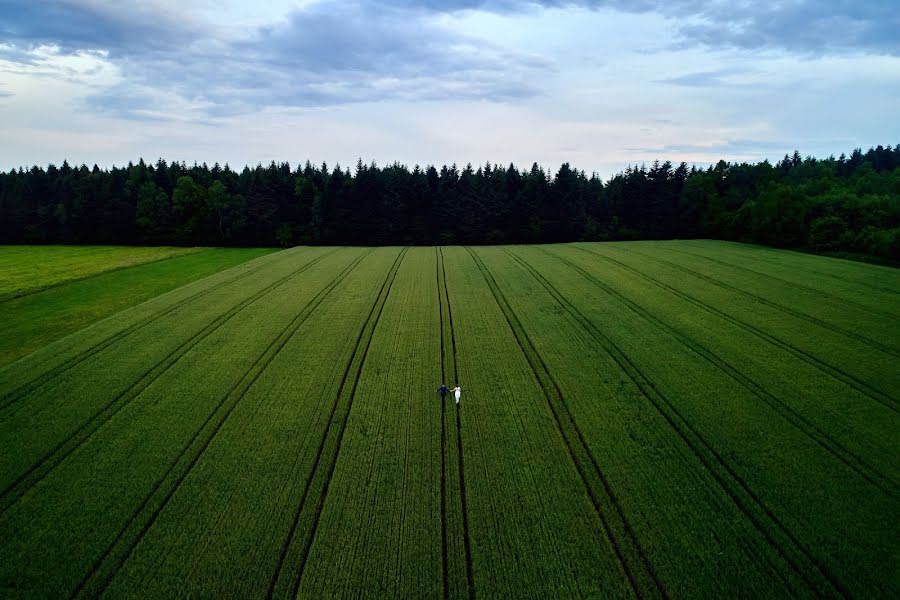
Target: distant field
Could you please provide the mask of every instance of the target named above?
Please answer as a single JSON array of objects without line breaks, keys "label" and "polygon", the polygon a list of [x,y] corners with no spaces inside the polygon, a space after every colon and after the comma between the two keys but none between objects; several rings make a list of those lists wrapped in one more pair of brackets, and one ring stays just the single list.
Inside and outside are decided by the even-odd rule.
[{"label": "distant field", "polygon": [[[18,278],[17,290],[29,290],[16,297],[12,294],[0,299],[0,323],[5,324],[0,339],[0,366],[5,365],[93,322],[188,283],[271,252],[266,249],[193,249],[177,254],[175,249],[132,248],[137,255],[129,258],[124,248],[115,248],[108,252],[101,248],[72,247],[73,260],[67,260],[62,247],[31,247],[33,255],[29,256],[23,247],[1,246],[0,251],[0,264],[7,265],[18,261],[22,264],[13,269],[14,275],[8,278],[0,268],[1,280],[5,282]],[[81,273],[92,271],[93,275],[67,279],[61,265],[80,264]],[[30,286],[24,274],[33,269],[34,280],[42,285]],[[152,256],[156,258],[126,267],[129,260],[146,259]],[[48,263],[48,272],[44,273],[38,266]],[[85,257],[95,249],[90,264]]]},{"label": "distant field", "polygon": [[[461,248],[299,248],[273,253],[198,280],[95,323],[0,370],[0,593],[7,596],[399,597],[496,598],[615,597],[898,597],[900,587],[900,270],[722,242],[689,241]],[[460,406],[435,392],[442,381],[463,387]]]},{"label": "distant field", "polygon": [[24,295],[66,282],[90,277],[105,272],[197,252],[205,250],[201,248],[98,246],[0,246],[0,301]]}]

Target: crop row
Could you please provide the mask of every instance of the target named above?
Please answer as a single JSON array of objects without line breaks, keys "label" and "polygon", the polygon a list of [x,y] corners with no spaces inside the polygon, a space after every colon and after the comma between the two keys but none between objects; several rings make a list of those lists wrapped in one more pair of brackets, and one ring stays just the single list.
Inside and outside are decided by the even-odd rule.
[{"label": "crop row", "polygon": [[[444,571],[444,589],[446,597],[475,599],[475,587],[465,479],[465,460],[462,437],[461,420],[461,410],[449,393],[442,401],[441,411],[442,417],[442,524]],[[448,289],[446,263],[442,249],[436,249],[435,274],[438,302],[441,345],[441,380],[451,389],[459,383],[459,378],[456,341],[453,324],[453,313]]]},{"label": "crop row", "polygon": [[[607,351],[619,352],[634,364],[630,379],[642,384],[647,401],[659,394],[660,414],[671,412],[672,426],[689,445],[696,446],[696,454],[770,546],[770,555],[781,556],[808,585],[835,593],[874,584],[861,570],[861,565],[886,560],[878,550],[890,544],[890,533],[879,526],[880,515],[896,506],[896,468],[890,464],[895,451],[890,445],[888,432],[897,428],[893,413],[866,397],[858,398],[849,418],[817,421],[811,394],[800,394],[800,399],[811,398],[805,407],[790,391],[778,386],[783,377],[769,378],[787,359],[774,347],[755,349],[763,342],[743,339],[731,326],[682,304],[678,298],[634,283],[635,275],[601,264],[575,249],[543,251],[531,248],[518,251],[577,311]],[[548,337],[566,357],[554,372],[564,383],[573,357],[569,342]],[[819,402],[841,402],[849,389],[828,389]],[[856,430],[854,435],[837,437],[848,420]],[[809,416],[806,422],[787,417],[792,414]]]},{"label": "crop row", "polygon": [[314,256],[306,260],[289,260],[266,269],[266,276],[257,273],[247,274],[247,280],[213,289],[215,293],[190,296],[141,320],[144,326],[124,336],[112,336],[117,340],[101,349],[88,349],[73,356],[90,355],[85,358],[61,363],[44,374],[39,385],[34,385],[29,362],[16,363],[17,370],[8,369],[9,380],[27,382],[12,397],[0,415],[0,486],[5,507],[8,495],[35,469],[40,473],[42,465],[53,461],[83,439],[167,371],[186,352],[255,301],[302,273],[309,261],[320,260]]},{"label": "crop row", "polygon": [[764,260],[762,268],[747,258],[745,254],[726,247],[712,255],[701,251],[705,246],[669,246],[670,256],[683,261],[690,258],[703,259],[685,264],[703,270],[711,263],[723,267],[718,273],[727,277],[729,282],[737,284],[742,289],[757,290],[756,283],[762,280],[775,283],[772,289],[780,300],[789,305],[797,304],[806,305],[819,316],[830,316],[817,308],[823,300],[833,305],[831,315],[841,320],[847,315],[861,310],[889,318],[900,316],[900,309],[895,305],[900,289],[900,285],[891,293],[888,286],[892,283],[900,284],[900,279],[893,273],[881,271],[880,281],[874,280],[872,284],[849,281],[835,275],[825,277],[805,269],[798,278],[798,267],[792,260],[772,263]]},{"label": "crop row", "polygon": [[[896,314],[888,312],[894,310],[892,303],[882,308],[868,307],[856,302],[817,292],[794,282],[786,282],[728,265],[717,259],[678,250],[673,253],[678,260],[673,262],[660,253],[648,253],[627,247],[628,253],[640,258],[658,262],[672,270],[700,280],[707,284],[731,293],[748,298],[754,302],[786,314],[817,329],[824,329],[894,357],[900,358],[900,346],[896,340],[900,332],[900,327],[896,323]],[[870,297],[868,291],[863,297]]]},{"label": "crop row", "polygon": [[[794,279],[775,258],[747,259],[759,249],[695,242],[468,248],[295,249],[264,257],[123,312],[0,371],[0,592],[6,595],[316,597],[571,597],[896,596],[896,584],[889,575],[896,561],[900,476],[896,442],[899,374],[892,359],[893,309],[866,296],[890,296],[892,283],[865,272],[831,289],[838,270],[804,255],[777,254],[786,265],[796,259]],[[440,383],[463,388],[460,405],[437,394]],[[858,335],[846,335],[855,318],[866,321]]]},{"label": "crop row", "polygon": [[[783,251],[763,246],[757,246],[718,241],[689,241],[685,240],[665,245],[708,257],[713,256],[726,263],[747,267],[787,281],[796,281],[799,273],[805,286],[830,294],[864,301],[880,307],[884,307],[884,301],[896,301],[895,295],[900,294],[900,277],[895,268],[796,253],[787,254]],[[651,242],[652,246],[660,244]]]},{"label": "crop row", "polygon": [[[633,554],[625,559],[643,567],[644,575],[638,578],[637,592],[643,596],[732,595],[741,590],[766,595],[799,585],[786,564],[772,564],[765,540],[746,520],[704,464],[705,455],[697,455],[698,444],[671,425],[680,423],[635,367],[635,363],[607,334],[597,328],[551,284],[529,266],[500,251],[478,250],[490,273],[503,273],[498,285],[508,302],[511,315],[521,323],[539,361],[545,365],[551,384],[567,407],[573,424],[604,477],[602,487],[592,482],[596,495],[611,497],[600,508],[614,526],[609,533]],[[716,552],[696,552],[714,538],[720,539]],[[700,523],[692,517],[698,512],[705,516]],[[690,579],[682,577],[686,569],[693,573]]]},{"label": "crop row", "polygon": [[[279,573],[294,574],[285,564],[286,549],[298,536],[294,516],[307,497],[314,506],[318,491],[310,483],[323,458],[323,442],[333,420],[336,405],[347,380],[348,368],[358,354],[361,328],[368,326],[387,269],[398,253],[380,250],[350,267],[319,302],[295,315],[295,325],[267,356],[262,370],[241,395],[241,399],[189,474],[157,515],[155,525],[141,537],[110,582],[108,590],[114,597],[145,586],[157,594],[214,592],[258,596],[270,593]],[[343,319],[327,340],[319,334],[324,323],[334,323],[342,313]],[[198,503],[207,507],[205,511],[194,510]]]},{"label": "crop row", "polygon": [[[702,278],[664,263],[662,256],[646,257],[625,249],[600,245],[580,246],[590,252],[590,263],[615,268],[614,259],[640,273],[645,283],[636,284],[646,294],[658,284],[668,285],[704,304],[775,338],[785,342],[822,363],[834,367],[885,397],[896,399],[896,390],[900,389],[900,373],[892,367],[897,361],[893,355],[862,341],[848,337],[836,331],[823,328],[771,305],[758,302],[753,296],[717,285],[707,276]],[[859,315],[857,311],[847,311],[860,319],[880,323],[886,332],[897,325],[872,315]]]},{"label": "crop row", "polygon": [[[79,446],[51,472],[0,516],[0,529],[5,533],[19,531],[15,543],[3,546],[5,576],[41,590],[72,590],[80,583],[93,585],[95,573],[105,576],[104,567],[117,561],[166,496],[217,426],[222,416],[241,398],[243,388],[253,381],[268,359],[279,335],[290,331],[302,305],[313,302],[358,251],[349,251],[324,262],[244,308],[240,319],[229,320],[197,344]],[[76,386],[94,392],[86,398],[73,393],[63,398],[46,397],[44,403],[58,402],[65,406],[102,401],[103,388],[92,388],[89,381],[99,379],[97,369],[87,369],[84,362],[64,375]],[[177,332],[193,313],[159,319],[163,327]],[[149,365],[165,360],[165,355],[146,361]],[[270,277],[279,278],[280,270],[272,267]],[[47,577],[47,565],[60,564]],[[251,291],[255,288],[247,281],[243,286]],[[30,442],[23,435],[15,441]],[[296,272],[299,261],[291,261]],[[35,422],[36,433],[44,433]],[[27,565],[20,564],[21,556],[27,560]],[[35,411],[46,411],[42,404]]]},{"label": "crop row", "polygon": [[438,363],[440,336],[437,291],[433,278],[434,260],[433,252],[409,252],[400,266],[373,336],[361,371],[328,494],[299,588],[299,597],[348,596],[361,589],[376,597],[441,596],[443,575],[440,497],[440,399],[437,393],[440,372]]},{"label": "crop row", "polygon": [[462,248],[444,249],[459,378],[463,393],[459,410],[465,473],[465,492],[474,587],[480,597],[549,597],[564,592],[570,595],[628,596],[632,593],[627,574],[603,528],[547,402],[546,397],[489,286],[470,254]]},{"label": "crop row", "polygon": [[[321,255],[305,263],[293,272],[270,283],[212,320],[208,325],[177,347],[160,362],[148,370],[129,388],[122,393],[112,397],[104,404],[85,422],[68,436],[63,438],[10,483],[0,490],[0,513],[25,492],[37,483],[95,432],[106,423],[150,385],[163,375],[188,352],[249,306],[286,284],[323,259],[326,255]],[[23,459],[22,449],[13,443],[11,454]],[[24,410],[17,413],[35,423],[32,411]],[[27,428],[12,420],[18,434],[28,433]]]},{"label": "crop row", "polygon": [[108,318],[58,341],[0,370],[0,412],[37,391],[42,397],[47,395],[42,388],[63,374],[108,349],[135,348],[128,345],[132,336],[185,308],[207,320],[232,306],[231,300],[234,296],[245,297],[268,283],[270,275],[296,270],[298,260],[318,255],[323,249],[297,249],[291,251],[268,255],[187,285]]}]

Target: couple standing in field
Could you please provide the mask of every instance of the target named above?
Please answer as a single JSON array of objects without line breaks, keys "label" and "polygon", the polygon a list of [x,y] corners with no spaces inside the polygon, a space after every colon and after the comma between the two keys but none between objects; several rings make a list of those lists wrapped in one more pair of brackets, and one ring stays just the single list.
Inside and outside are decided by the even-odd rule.
[{"label": "couple standing in field", "polygon": [[[457,386],[451,390],[454,392],[456,404],[458,405],[460,401],[461,391],[460,387]],[[438,391],[441,395],[443,401],[446,395],[450,391],[445,384],[442,384]]]}]

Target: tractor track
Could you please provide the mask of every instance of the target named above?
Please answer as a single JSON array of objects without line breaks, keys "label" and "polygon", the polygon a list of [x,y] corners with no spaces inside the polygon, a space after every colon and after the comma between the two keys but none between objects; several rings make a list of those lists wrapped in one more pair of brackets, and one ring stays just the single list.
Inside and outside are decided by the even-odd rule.
[{"label": "tractor track", "polygon": [[[770,280],[782,285],[820,296],[825,297],[837,302],[844,303],[891,320],[898,319],[897,315],[890,314],[873,307],[868,306],[849,299],[845,298],[801,284],[787,280],[742,266],[711,257],[685,250],[675,249],[668,249],[670,251],[702,259],[719,264],[728,268],[741,271]],[[631,250],[638,254],[645,256],[651,256],[642,252]]]},{"label": "tractor track", "polygon": [[[448,555],[446,498],[447,494],[446,467],[446,404],[445,395],[441,396],[441,443],[440,502],[442,565],[442,576],[443,591],[442,595],[445,600],[449,599],[449,566]],[[437,247],[435,249],[435,272],[439,310],[440,342],[441,377],[442,385],[445,385],[446,377],[444,339],[443,301],[441,288],[440,271],[441,262]]]},{"label": "tractor track", "polygon": [[0,516],[20,498],[47,476],[70,455],[74,452],[94,434],[180,360],[187,353],[243,310],[315,265],[328,255],[324,254],[306,263],[296,270],[265,287],[219,316],[176,348],[155,365],[143,373],[138,380],[127,389],[105,404],[82,425],[48,451],[10,484],[0,492]]},{"label": "tractor track", "polygon": [[[767,254],[761,258],[768,264],[779,264],[769,259],[775,258],[769,254],[784,252],[792,252],[801,256],[816,257],[817,255],[805,252],[801,252],[772,248],[754,245],[741,244],[742,247],[754,249],[754,253],[761,254]],[[868,288],[875,291],[884,292],[896,295],[900,295],[900,291],[875,285],[865,282],[849,280],[852,284]],[[817,275],[834,279],[844,282],[849,281],[840,276],[825,272],[810,269],[806,269],[811,273]],[[698,253],[697,256],[703,256]],[[838,259],[841,260],[849,260],[847,259]],[[868,265],[871,266],[879,266],[877,265]],[[855,261],[858,264],[862,264]]]},{"label": "tractor track", "polygon": [[[399,254],[389,274],[389,283],[386,279],[387,287],[377,304],[377,311],[372,319],[371,312],[369,321],[372,325],[366,337],[347,400],[347,406],[337,432],[335,448],[325,475],[322,491],[318,498],[315,506],[311,528],[302,550],[297,576],[293,580],[291,597],[296,599],[301,584],[309,556],[317,535],[322,513],[330,491],[330,487],[340,454],[346,428],[352,409],[362,372],[364,368],[368,353],[383,311],[391,292],[402,262],[409,248],[405,247]],[[338,398],[346,383],[346,379],[343,379]],[[370,469],[369,475],[370,479],[374,471]],[[381,410],[380,417],[384,416],[384,410]],[[354,354],[360,349],[357,345]],[[379,419],[379,429],[382,423]]]},{"label": "tractor track", "polygon": [[[606,336],[597,330],[593,323],[563,295],[540,273],[524,259],[506,250],[516,261],[531,274],[557,302],[564,309],[577,321],[584,331],[596,339],[613,343]],[[609,346],[603,344],[603,351],[614,360],[619,367],[632,381],[645,398],[649,399],[635,379],[632,373],[625,369],[617,356],[613,354]],[[788,588],[791,584],[776,566],[775,572]],[[757,557],[758,564],[767,563],[771,566],[775,567],[771,562]],[[675,428],[675,433],[684,441],[683,435]],[[688,444],[689,448],[697,459],[698,457],[695,450]],[[635,364],[635,369],[640,376],[646,378],[643,373],[639,371]],[[725,489],[726,493],[734,504],[734,500]],[[701,461],[701,465],[708,471],[708,467]],[[623,353],[622,358],[629,360]],[[618,352],[620,350],[616,347],[613,345]],[[673,425],[667,421],[670,427]],[[586,442],[582,441],[586,447]]]},{"label": "tractor track", "polygon": [[845,384],[896,413],[900,413],[895,399],[871,387],[857,378],[834,366],[826,363],[787,342],[773,336],[752,325],[719,310],[704,302],[674,288],[615,259],[577,246],[572,247],[612,263],[683,299],[704,311],[719,317],[787,352],[825,374]]},{"label": "tractor track", "polygon": [[[470,599],[474,599],[476,595],[469,523],[468,518],[467,500],[464,469],[463,444],[461,430],[461,419],[459,407],[457,405],[455,412],[457,448],[459,480],[464,541],[464,547],[468,595]],[[453,360],[454,379],[458,386],[459,378],[456,340],[452,315],[452,311],[447,283],[445,263],[442,249],[439,249],[444,295],[447,307]]]},{"label": "tractor track", "polygon": [[[19,401],[64,373],[134,333],[195,300],[203,297],[218,289],[270,266],[267,262],[241,272],[232,277],[217,283],[206,289],[198,291],[155,313],[150,314],[129,326],[121,330],[72,357],[43,374],[4,395],[0,400],[0,411]],[[330,253],[337,252],[337,247],[321,255],[323,257]]]},{"label": "tractor track", "polygon": [[684,346],[695,353],[771,408],[805,435],[818,446],[833,456],[860,477],[892,498],[897,499],[897,483],[881,472],[779,398],[764,389],[726,361],[692,338],[673,327],[561,256],[543,251],[573,269],[578,271],[606,293],[661,330],[668,332]]},{"label": "tractor track", "polygon": [[[337,427],[335,447],[326,471],[322,490],[315,505],[312,526],[302,549],[298,571],[291,575],[290,588],[290,597],[296,597],[303,576],[308,555],[315,537],[320,517],[329,489],[330,482],[336,465],[345,428],[352,407],[352,403],[370,344],[385,304],[389,295],[401,263],[408,249],[405,248],[399,252],[386,276],[355,341],[353,351],[346,366],[326,423],[325,430],[320,441],[313,464],[306,479],[302,494],[293,516],[290,528],[281,548],[277,566],[272,574],[265,597],[272,598],[275,594],[282,576],[289,551],[294,542],[301,517],[307,505],[308,498],[326,450],[326,446],[334,427]],[[354,364],[357,363],[346,408],[340,424],[335,423],[335,417]],[[361,359],[356,361],[357,354]]]},{"label": "tractor track", "polygon": [[[302,308],[281,332],[270,343],[240,380],[225,394],[190,440],[186,443],[166,471],[104,552],[72,592],[71,597],[96,597],[104,592],[146,534],[153,526],[164,509],[242,399],[300,327],[322,302],[346,277],[357,266],[370,254],[371,250],[353,261]],[[170,485],[163,486],[199,439],[199,445]],[[213,427],[201,441],[201,435],[211,422]],[[150,514],[141,525],[139,518],[149,510]],[[150,511],[150,506],[159,491],[160,497]],[[213,418],[225,407],[217,421],[213,424]]]},{"label": "tractor track", "polygon": [[[734,293],[750,298],[756,302],[788,315],[854,340],[873,349],[877,350],[900,359],[900,352],[875,340],[832,324],[815,317],[781,305],[759,295],[746,291],[693,270],[658,257],[654,257],[635,251],[631,251],[637,254],[651,258],[668,266],[705,281],[713,285]],[[603,256],[577,246],[572,246],[599,256]]]},{"label": "tractor track", "polygon": [[[362,532],[361,538],[356,539],[352,551],[349,552],[351,562],[345,568],[347,573],[352,573],[360,558],[360,553],[354,551],[358,548],[366,548],[370,538],[372,524],[378,519],[376,514],[370,512],[368,522],[360,528]],[[365,471],[365,484],[359,487],[365,490],[373,490],[370,500],[370,506],[377,506],[380,490],[378,484],[373,487],[372,482],[378,470],[378,459],[374,453],[370,453]],[[371,423],[375,438],[379,438],[385,430],[388,412],[385,403],[381,403],[377,415],[377,419],[372,419]],[[368,356],[368,350],[363,356],[363,363],[359,364],[359,371],[356,375],[357,383],[361,378],[362,371],[364,367],[364,361]],[[335,467],[328,474],[328,485],[330,491],[330,482],[336,469],[336,464],[339,457],[335,457]],[[293,592],[291,598],[297,598],[299,587],[299,581],[298,586]],[[369,343],[373,339],[375,330],[373,325],[369,338]],[[349,423],[350,412],[349,407],[344,417]],[[343,437],[343,428],[338,446],[342,447]],[[388,298],[384,296],[384,305]],[[352,396],[355,400],[355,388]],[[407,457],[405,452],[404,457],[404,464]],[[324,499],[322,505],[324,510]],[[402,515],[400,520],[402,524]]]},{"label": "tractor track", "polygon": [[[651,597],[669,597],[664,586],[655,572],[604,472],[588,447],[583,434],[572,414],[559,386],[487,267],[472,249],[466,247],[479,269],[531,369],[535,379],[539,383],[570,457],[580,477],[601,524],[633,591],[638,598]],[[589,479],[588,469],[580,455],[585,455],[600,483],[608,502],[602,502]],[[614,529],[609,516],[603,508],[604,504],[612,506],[615,518],[619,521]],[[624,530],[624,541],[613,529]],[[570,439],[572,434],[566,432],[570,427],[574,433],[574,439]],[[548,389],[548,379],[553,390]],[[564,420],[569,427],[563,425]]]},{"label": "tractor track", "polygon": [[[821,561],[817,559],[783,523],[724,458],[681,413],[675,406],[619,347],[576,308],[569,303],[570,313],[603,344],[609,354],[691,451],[734,504],[749,520],[767,543],[804,582],[820,596],[840,596],[848,599],[850,593]],[[591,282],[592,276],[578,267],[569,266]]]}]

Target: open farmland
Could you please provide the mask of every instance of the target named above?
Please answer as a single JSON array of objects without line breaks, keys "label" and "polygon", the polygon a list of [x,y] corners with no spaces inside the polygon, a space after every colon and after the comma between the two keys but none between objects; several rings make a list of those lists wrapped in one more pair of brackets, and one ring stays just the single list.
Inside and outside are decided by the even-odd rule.
[{"label": "open farmland", "polygon": [[78,246],[71,247],[49,246],[30,247],[2,246],[0,250],[0,321],[4,326],[0,341],[0,367],[5,365],[94,322],[193,281],[268,253],[272,249],[252,248],[165,248]]},{"label": "open farmland", "polygon": [[[403,597],[488,598],[609,597],[898,597],[900,584],[900,270],[722,242],[691,241],[462,248],[298,248],[271,253],[180,287],[74,333],[0,369],[0,593],[5,596]],[[461,404],[436,394],[441,381],[463,387]]]},{"label": "open farmland", "polygon": [[102,273],[205,251],[201,248],[100,246],[5,246],[0,253],[0,271],[3,275],[0,285],[0,301],[29,294],[65,283],[92,277]]}]

